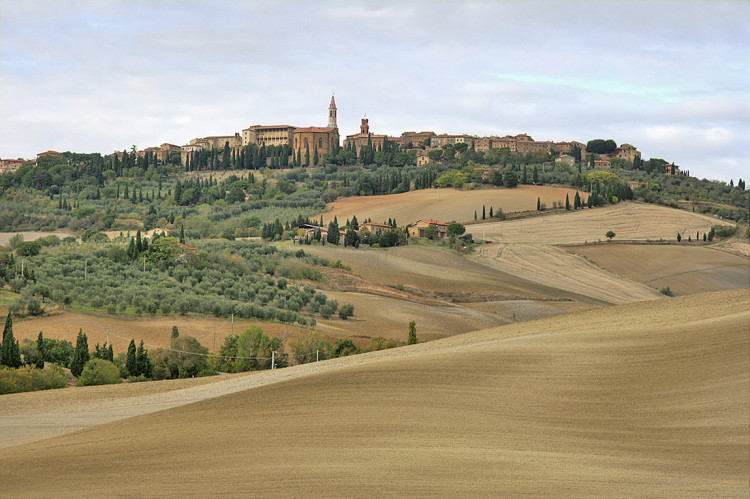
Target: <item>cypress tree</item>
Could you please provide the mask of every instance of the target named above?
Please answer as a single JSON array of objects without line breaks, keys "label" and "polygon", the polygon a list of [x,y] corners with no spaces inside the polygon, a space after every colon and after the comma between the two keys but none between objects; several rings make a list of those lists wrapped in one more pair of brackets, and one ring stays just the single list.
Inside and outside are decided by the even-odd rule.
[{"label": "cypress tree", "polygon": [[483,205],[482,214],[482,220],[485,220],[486,218],[486,210],[485,205]]},{"label": "cypress tree", "polygon": [[147,377],[151,377],[152,368],[152,364],[148,355],[148,351],[144,347],[144,343],[141,339],[136,355],[136,362],[137,366],[138,374]]},{"label": "cypress tree", "polygon": [[135,344],[134,339],[131,340],[128,347],[126,361],[126,367],[131,377],[132,376],[138,376],[137,352]]},{"label": "cypress tree", "polygon": [[37,368],[43,368],[46,357],[45,347],[43,333],[41,330],[38,335],[37,342],[37,348],[39,356],[37,363]]},{"label": "cypress tree", "polygon": [[541,208],[540,197],[538,197],[537,202],[537,211],[541,211]]},{"label": "cypress tree", "polygon": [[179,333],[178,328],[175,324],[172,329],[171,336],[172,339],[179,337]]},{"label": "cypress tree", "polygon": [[0,364],[13,368],[17,368],[21,366],[22,362],[21,363],[20,351],[18,343],[14,337],[12,327],[12,318],[9,311],[4,327],[2,345],[0,348]]},{"label": "cypress tree", "polygon": [[89,361],[89,352],[86,335],[82,333],[82,329],[79,329],[74,355],[70,368],[72,374],[77,377],[81,375],[85,364]]},{"label": "cypress tree", "polygon": [[571,207],[570,204],[569,200],[569,196],[567,193],[566,196],[565,207],[566,211],[569,211]]}]

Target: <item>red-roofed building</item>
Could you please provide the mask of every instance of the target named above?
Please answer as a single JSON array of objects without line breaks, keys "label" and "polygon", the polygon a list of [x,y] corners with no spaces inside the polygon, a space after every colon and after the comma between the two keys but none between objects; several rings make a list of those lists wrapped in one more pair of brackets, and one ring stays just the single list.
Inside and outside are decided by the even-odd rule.
[{"label": "red-roofed building", "polygon": [[39,153],[37,155],[37,161],[41,158],[39,157],[48,156],[59,156],[62,154],[56,151],[54,151],[50,150],[45,152]]}]

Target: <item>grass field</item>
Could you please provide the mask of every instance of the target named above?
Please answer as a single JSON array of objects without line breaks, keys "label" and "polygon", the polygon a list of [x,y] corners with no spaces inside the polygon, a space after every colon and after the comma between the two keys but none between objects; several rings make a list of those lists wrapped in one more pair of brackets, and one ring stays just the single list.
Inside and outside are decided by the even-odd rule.
[{"label": "grass field", "polygon": [[[128,397],[128,411],[141,406],[145,414],[51,439],[3,449],[0,458],[0,479],[5,497],[37,495],[74,496],[129,495],[390,496],[569,496],[748,497],[750,473],[750,431],[746,420],[750,409],[750,297],[746,291],[733,291],[622,305],[486,330],[404,348],[241,376],[179,391],[188,405],[148,414],[150,408],[174,401],[178,391]],[[73,415],[83,400],[69,402],[63,389],[53,392],[14,395],[10,405],[0,404],[0,435],[6,434],[8,420],[19,433],[44,417],[44,407],[56,407],[56,425],[66,424],[65,404]],[[121,405],[122,397],[106,393],[123,387],[81,389],[102,412]],[[35,399],[27,410],[21,401],[26,395]]]},{"label": "grass field", "polygon": [[671,245],[666,246],[646,245],[592,245],[568,248],[577,254],[585,257],[611,272],[648,285],[656,289],[668,286],[674,294],[679,295],[733,289],[750,288],[750,259],[728,253],[709,247],[698,247]]},{"label": "grass field", "polygon": [[708,232],[713,225],[728,225],[727,223],[707,216],[651,204],[624,202],[615,205],[538,217],[501,222],[483,223],[470,226],[467,231],[472,233],[476,238],[512,243],[575,244],[605,240],[607,231],[611,230],[616,233],[615,240],[675,240],[679,231],[686,239],[689,234],[695,237],[697,230],[702,234]]},{"label": "grass field", "polygon": [[[483,204],[488,217],[490,207],[508,212],[536,210],[537,197],[550,208],[555,200],[564,204],[566,193],[570,198],[572,204],[576,189],[543,186],[522,185],[512,189],[498,188],[485,188],[473,190],[439,189],[428,189],[378,196],[341,198],[329,204],[330,211],[322,215],[326,224],[336,216],[340,225],[356,215],[360,223],[368,217],[378,224],[395,217],[400,226],[413,223],[423,218],[432,218],[447,222],[453,221],[464,222],[473,221],[475,210],[481,219]],[[580,194],[587,200],[585,193]]]}]

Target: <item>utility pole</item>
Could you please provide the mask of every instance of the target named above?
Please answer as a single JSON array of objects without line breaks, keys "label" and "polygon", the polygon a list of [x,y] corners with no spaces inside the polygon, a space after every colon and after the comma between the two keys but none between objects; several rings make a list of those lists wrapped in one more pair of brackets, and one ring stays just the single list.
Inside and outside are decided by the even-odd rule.
[{"label": "utility pole", "polygon": [[143,270],[145,273],[146,259],[144,255],[143,262]]},{"label": "utility pole", "polygon": [[110,330],[111,329],[107,328],[107,337],[106,346],[109,347],[109,334]]},{"label": "utility pole", "polygon": [[21,276],[23,279],[24,275],[24,264],[25,260],[26,259],[22,258],[22,263]]},{"label": "utility pole", "polygon": [[271,369],[275,369],[276,368],[275,363],[275,354],[277,353],[276,351],[272,351],[272,364]]},{"label": "utility pole", "polygon": [[319,350],[316,350],[316,362],[320,361],[319,360]]}]

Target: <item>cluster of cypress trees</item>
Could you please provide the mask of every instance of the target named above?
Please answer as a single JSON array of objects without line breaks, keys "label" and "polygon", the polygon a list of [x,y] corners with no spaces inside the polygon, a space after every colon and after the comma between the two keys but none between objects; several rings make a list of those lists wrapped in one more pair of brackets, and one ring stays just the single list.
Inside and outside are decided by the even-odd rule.
[{"label": "cluster of cypress trees", "polygon": [[2,345],[0,347],[0,364],[8,367],[15,368],[21,367],[22,364],[19,345],[18,341],[14,337],[12,327],[12,319],[10,311],[7,316],[3,333]]}]

